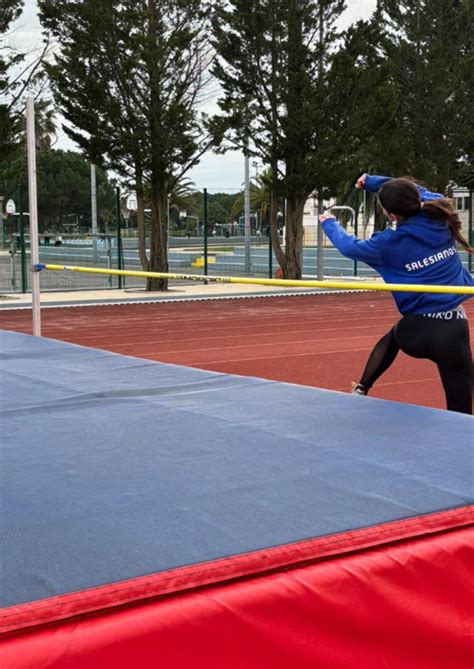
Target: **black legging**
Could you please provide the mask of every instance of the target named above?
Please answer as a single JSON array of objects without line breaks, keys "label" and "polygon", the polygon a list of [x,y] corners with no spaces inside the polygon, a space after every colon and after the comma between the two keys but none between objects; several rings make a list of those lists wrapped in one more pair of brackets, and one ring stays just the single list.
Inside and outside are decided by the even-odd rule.
[{"label": "black legging", "polygon": [[439,319],[416,315],[406,315],[376,344],[370,356],[361,379],[360,384],[369,390],[376,381],[392,364],[400,350],[412,357],[429,359],[437,365],[444,388],[448,409],[467,414],[472,414],[473,367],[469,335],[469,325],[467,319],[455,318],[449,320]]}]

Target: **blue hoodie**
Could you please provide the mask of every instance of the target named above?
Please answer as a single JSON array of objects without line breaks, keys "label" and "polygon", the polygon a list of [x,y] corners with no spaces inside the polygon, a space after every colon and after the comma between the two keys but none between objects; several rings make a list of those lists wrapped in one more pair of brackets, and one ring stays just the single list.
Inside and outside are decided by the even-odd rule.
[{"label": "blue hoodie", "polygon": [[[367,240],[358,240],[355,236],[346,234],[334,217],[323,222],[324,232],[341,254],[351,259],[364,262],[376,270],[387,283],[470,286],[474,285],[474,279],[462,263],[448,223],[437,221],[431,218],[421,209],[419,213],[398,224],[397,229],[388,229],[380,233],[375,233]],[[399,311],[403,314],[424,314],[454,309],[472,295],[392,292]],[[364,186],[366,191],[375,192],[391,178],[367,175]],[[432,193],[417,185],[422,202],[444,197],[437,193]]]}]

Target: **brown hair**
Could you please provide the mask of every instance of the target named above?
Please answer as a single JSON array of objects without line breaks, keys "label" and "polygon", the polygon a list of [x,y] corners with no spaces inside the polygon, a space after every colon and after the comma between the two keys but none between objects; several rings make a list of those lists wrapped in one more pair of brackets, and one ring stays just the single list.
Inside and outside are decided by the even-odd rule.
[{"label": "brown hair", "polygon": [[415,184],[405,178],[392,179],[384,184],[379,190],[378,197],[380,203],[387,212],[405,218],[409,218],[415,215],[423,208],[430,218],[448,223],[451,232],[455,240],[467,251],[474,254],[474,249],[464,237],[461,232],[461,222],[454,209],[452,200],[444,198],[422,202]]}]

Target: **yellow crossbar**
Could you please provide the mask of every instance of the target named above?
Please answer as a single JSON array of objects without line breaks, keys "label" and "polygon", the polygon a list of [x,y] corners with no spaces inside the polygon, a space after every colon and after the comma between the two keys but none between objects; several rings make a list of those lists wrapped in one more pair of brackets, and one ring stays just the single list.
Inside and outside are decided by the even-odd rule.
[{"label": "yellow crossbar", "polygon": [[35,268],[39,270],[44,269],[54,271],[67,271],[120,276],[131,276],[145,278],[158,278],[187,281],[202,281],[216,283],[249,284],[270,286],[308,288],[327,288],[345,290],[367,290],[397,292],[418,292],[429,293],[474,295],[474,286],[468,286],[405,284],[394,284],[346,281],[332,281],[273,279],[266,278],[217,276],[169,273],[107,269],[65,265],[41,264]]}]

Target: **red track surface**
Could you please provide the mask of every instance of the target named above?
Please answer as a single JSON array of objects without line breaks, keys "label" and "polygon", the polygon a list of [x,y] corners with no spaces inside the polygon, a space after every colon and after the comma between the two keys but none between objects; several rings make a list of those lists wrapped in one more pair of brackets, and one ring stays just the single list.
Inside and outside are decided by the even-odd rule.
[{"label": "red track surface", "polygon": [[[42,336],[143,358],[228,373],[255,376],[347,392],[351,381],[358,380],[371,348],[399,317],[391,297],[383,294],[368,293],[350,294],[254,298],[87,307],[44,309],[42,313]],[[376,397],[440,408],[445,406],[444,395],[435,365],[428,361],[412,359],[401,353],[390,370],[384,375],[370,395]],[[0,311],[0,328],[31,333],[31,312],[19,311]],[[472,319],[474,312],[474,301],[465,303],[466,310]]]}]

